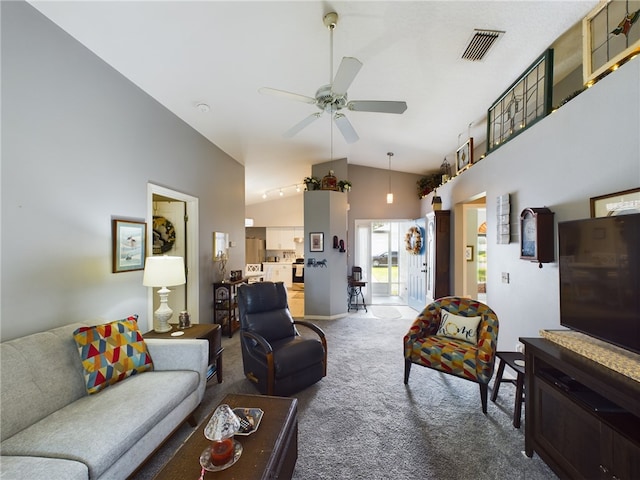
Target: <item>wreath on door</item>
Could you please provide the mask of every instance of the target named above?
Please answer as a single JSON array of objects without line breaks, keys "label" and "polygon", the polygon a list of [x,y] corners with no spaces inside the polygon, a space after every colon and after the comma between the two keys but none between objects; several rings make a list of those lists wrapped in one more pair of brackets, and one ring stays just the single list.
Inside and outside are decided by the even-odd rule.
[{"label": "wreath on door", "polygon": [[409,229],[405,236],[405,249],[410,253],[414,255],[419,255],[422,251],[423,242],[422,237],[422,230],[419,226],[414,226]]},{"label": "wreath on door", "polygon": [[153,253],[154,255],[165,253],[171,250],[175,244],[176,234],[173,224],[167,219],[161,216],[153,216]]}]

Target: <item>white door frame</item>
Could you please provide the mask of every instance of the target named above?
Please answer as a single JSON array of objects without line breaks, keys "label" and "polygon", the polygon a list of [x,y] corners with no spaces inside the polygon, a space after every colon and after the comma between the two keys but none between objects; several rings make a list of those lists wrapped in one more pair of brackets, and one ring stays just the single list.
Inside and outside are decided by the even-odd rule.
[{"label": "white door frame", "polygon": [[[198,263],[199,253],[198,240],[199,236],[198,213],[198,198],[154,184],[148,182],[147,187],[147,234],[148,242],[147,251],[152,251],[153,233],[153,195],[159,195],[181,201],[186,203],[186,213],[189,219],[186,226],[186,246],[187,256],[185,260],[188,274],[186,287],[187,291],[187,309],[190,313],[191,323],[199,323],[199,272]],[[157,293],[148,288],[148,321],[147,330],[153,330],[153,295]]]}]

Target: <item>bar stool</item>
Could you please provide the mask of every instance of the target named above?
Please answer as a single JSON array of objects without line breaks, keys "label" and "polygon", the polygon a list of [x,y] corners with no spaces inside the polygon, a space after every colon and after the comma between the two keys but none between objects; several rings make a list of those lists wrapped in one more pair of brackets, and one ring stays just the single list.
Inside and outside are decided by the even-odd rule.
[{"label": "bar stool", "polygon": [[[348,312],[352,309],[358,310],[359,308],[363,308],[367,313],[367,308],[365,302],[362,288],[366,286],[366,282],[362,281],[362,268],[354,265],[352,268],[352,275],[348,277]],[[360,304],[360,297],[362,301]]]},{"label": "bar stool", "polygon": [[[499,360],[499,364],[495,380],[491,397],[491,401],[495,403],[498,393],[500,384],[506,382],[514,384],[516,388],[515,402],[513,420],[513,427],[520,428],[521,419],[522,403],[524,399],[524,379],[525,373],[524,362],[525,356],[519,352],[497,352],[496,356]],[[517,373],[517,379],[502,379],[506,364]]]}]

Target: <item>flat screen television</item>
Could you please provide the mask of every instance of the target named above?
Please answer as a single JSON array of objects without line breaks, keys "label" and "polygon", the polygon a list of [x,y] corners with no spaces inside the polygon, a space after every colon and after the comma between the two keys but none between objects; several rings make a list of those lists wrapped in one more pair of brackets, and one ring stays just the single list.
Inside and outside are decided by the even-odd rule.
[{"label": "flat screen television", "polygon": [[558,223],[560,286],[560,321],[561,325],[635,352],[640,354],[640,213],[585,219]]}]

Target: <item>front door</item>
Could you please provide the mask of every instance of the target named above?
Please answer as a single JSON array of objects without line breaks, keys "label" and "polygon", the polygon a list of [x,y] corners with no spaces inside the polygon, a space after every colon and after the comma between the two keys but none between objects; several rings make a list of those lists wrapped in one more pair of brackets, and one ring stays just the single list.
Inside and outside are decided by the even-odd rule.
[{"label": "front door", "polygon": [[424,240],[425,242],[425,229],[426,223],[425,218],[420,218],[415,220],[415,225],[420,231],[423,244],[419,254],[412,254],[408,255],[408,283],[407,287],[408,291],[408,305],[419,312],[423,310],[426,305],[426,262]]}]

